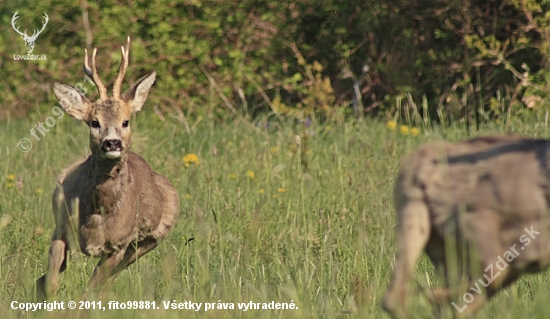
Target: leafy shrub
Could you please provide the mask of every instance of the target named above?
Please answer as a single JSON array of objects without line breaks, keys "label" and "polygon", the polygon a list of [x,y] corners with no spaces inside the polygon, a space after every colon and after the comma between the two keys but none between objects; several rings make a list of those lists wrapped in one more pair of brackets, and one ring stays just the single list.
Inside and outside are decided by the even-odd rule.
[{"label": "leafy shrub", "polygon": [[[44,111],[56,103],[51,93],[50,80],[59,79],[70,84],[83,83],[82,61],[83,49],[97,47],[101,76],[112,83],[120,58],[118,48],[129,34],[133,40],[128,79],[135,80],[153,68],[159,73],[156,87],[149,101],[158,111],[182,118],[186,116],[206,116],[218,118],[239,114],[254,116],[268,112],[302,117],[308,114],[324,119],[341,119],[348,115],[396,113],[396,102],[410,94],[413,100],[427,99],[430,118],[443,113],[459,119],[483,111],[490,118],[518,109],[546,103],[548,94],[549,26],[548,1],[524,0],[451,2],[440,0],[401,0],[386,2],[332,0],[280,2],[272,0],[258,1],[136,1],[124,7],[112,0],[100,2],[47,0],[31,5],[9,0],[0,9],[3,27],[0,31],[0,65],[7,76],[0,78],[4,91],[0,98],[0,117],[25,115],[29,110]],[[15,61],[12,55],[24,53],[23,41],[9,26],[14,12],[19,11],[18,23],[22,29],[31,30],[41,25],[43,12],[50,16],[49,24],[36,41],[35,53],[48,55],[45,61]],[[91,98],[96,92],[89,86]]]}]

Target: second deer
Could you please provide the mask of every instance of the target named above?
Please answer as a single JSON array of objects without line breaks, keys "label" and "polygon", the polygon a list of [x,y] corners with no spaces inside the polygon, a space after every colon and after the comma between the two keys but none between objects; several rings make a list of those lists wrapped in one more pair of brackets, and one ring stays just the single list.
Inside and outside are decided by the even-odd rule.
[{"label": "second deer", "polygon": [[512,135],[479,137],[471,140],[455,143],[440,142],[428,144],[411,153],[403,162],[395,184],[394,197],[398,217],[397,240],[397,255],[393,278],[383,302],[384,308],[396,318],[410,317],[406,305],[407,287],[414,274],[416,262],[424,250],[433,263],[436,273],[441,276],[444,287],[433,287],[427,295],[439,316],[450,309],[455,317],[466,317],[475,313],[483,304],[500,290],[512,284],[523,274],[541,271],[550,267],[550,177],[550,141]]}]

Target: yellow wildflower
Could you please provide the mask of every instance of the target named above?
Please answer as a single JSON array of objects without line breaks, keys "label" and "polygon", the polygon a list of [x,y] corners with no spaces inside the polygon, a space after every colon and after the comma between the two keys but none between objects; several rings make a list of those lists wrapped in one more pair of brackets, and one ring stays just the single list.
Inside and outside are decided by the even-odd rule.
[{"label": "yellow wildflower", "polygon": [[276,154],[278,153],[278,147],[271,147],[270,150],[271,154],[275,155]]},{"label": "yellow wildflower", "polygon": [[386,127],[391,130],[395,130],[395,129],[397,125],[396,121],[391,120],[387,122],[386,123]]},{"label": "yellow wildflower", "polygon": [[250,171],[248,171],[244,174],[250,178],[250,179],[254,179],[255,178],[255,174],[254,172],[249,170]]},{"label": "yellow wildflower", "polygon": [[278,188],[277,191],[279,193],[285,193],[287,190],[284,188]]},{"label": "yellow wildflower", "polygon": [[14,184],[12,183],[7,183],[6,187],[7,185],[7,188],[10,188],[14,186]]},{"label": "yellow wildflower", "polygon": [[44,230],[43,227],[39,226],[37,226],[36,228],[35,226],[34,232],[34,236],[39,237],[43,234]]},{"label": "yellow wildflower", "polygon": [[410,130],[409,131],[409,127],[405,125],[401,125],[403,126],[400,126],[400,133],[403,135],[408,135]]},{"label": "yellow wildflower", "polygon": [[190,199],[193,197],[189,194],[185,194],[183,197],[186,199]]},{"label": "yellow wildflower", "polygon": [[44,191],[40,188],[37,188],[35,192],[38,194],[42,194],[43,192]]},{"label": "yellow wildflower", "polygon": [[232,179],[236,179],[237,175],[236,177],[236,174],[228,174],[228,178]]},{"label": "yellow wildflower", "polygon": [[260,189],[258,192],[259,194],[263,194],[264,193],[264,189]]},{"label": "yellow wildflower", "polygon": [[200,164],[199,159],[199,158],[196,154],[190,153],[183,157],[183,159],[185,167],[189,167],[191,164],[195,164],[197,166]]},{"label": "yellow wildflower", "polygon": [[419,135],[420,131],[417,127],[412,127],[410,130],[410,134],[413,136],[415,136]]},{"label": "yellow wildflower", "polygon": [[7,180],[9,181],[13,181],[15,180],[15,176],[14,174],[11,174],[7,175]]}]

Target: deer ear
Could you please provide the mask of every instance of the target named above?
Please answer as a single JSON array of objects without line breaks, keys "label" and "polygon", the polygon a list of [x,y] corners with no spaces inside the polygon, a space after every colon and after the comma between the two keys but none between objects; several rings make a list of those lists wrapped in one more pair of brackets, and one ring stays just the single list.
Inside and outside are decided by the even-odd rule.
[{"label": "deer ear", "polygon": [[87,121],[91,108],[92,104],[86,97],[82,96],[78,90],[70,86],[56,81],[53,85],[53,89],[56,96],[61,106],[66,113],[72,117],[78,120],[82,120]]},{"label": "deer ear", "polygon": [[149,74],[145,76],[140,79],[129,89],[123,94],[122,98],[130,107],[133,112],[137,112],[141,110],[148,96],[149,91],[155,81],[156,77],[156,72],[154,71]]}]

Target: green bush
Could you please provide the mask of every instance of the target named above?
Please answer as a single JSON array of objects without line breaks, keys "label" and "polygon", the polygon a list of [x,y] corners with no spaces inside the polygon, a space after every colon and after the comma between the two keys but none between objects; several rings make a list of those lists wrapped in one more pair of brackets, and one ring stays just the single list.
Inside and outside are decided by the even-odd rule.
[{"label": "green bush", "polygon": [[[51,93],[50,82],[55,78],[70,84],[83,83],[82,61],[84,47],[97,47],[101,77],[111,84],[120,60],[119,48],[129,34],[132,38],[131,66],[127,77],[130,82],[154,68],[159,73],[157,84],[149,101],[158,112],[182,118],[189,116],[205,116],[219,118],[237,115],[254,116],[270,113],[338,120],[354,114],[395,114],[398,102],[408,95],[411,101],[427,100],[426,116],[444,115],[451,119],[469,118],[480,114],[489,119],[546,103],[548,90],[549,26],[548,1],[519,0],[450,2],[441,0],[417,1],[346,1],[342,0],[278,2],[273,0],[257,1],[137,1],[124,6],[114,1],[96,2],[47,0],[31,4],[8,0],[0,8],[2,27],[0,31],[0,65],[5,75],[0,80],[4,91],[0,98],[0,117],[25,115],[30,110],[44,111],[57,103]],[[12,55],[24,53],[24,42],[10,26],[12,17],[17,10],[20,17],[17,22],[21,30],[41,27],[43,13],[49,14],[49,23],[37,39],[34,54],[47,54],[46,61],[15,61]]]}]

